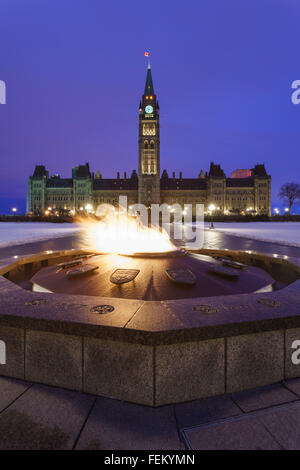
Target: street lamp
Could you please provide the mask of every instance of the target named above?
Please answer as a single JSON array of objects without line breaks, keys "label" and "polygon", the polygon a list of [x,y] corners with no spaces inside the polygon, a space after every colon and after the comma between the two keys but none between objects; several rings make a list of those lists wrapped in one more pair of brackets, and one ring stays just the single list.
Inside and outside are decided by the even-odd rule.
[{"label": "street lamp", "polygon": [[212,204],[209,206],[209,210],[211,215],[211,222],[210,229],[214,229],[213,218],[213,213],[216,208],[217,207],[213,204]]},{"label": "street lamp", "polygon": [[15,207],[12,208],[12,213],[15,215],[17,211],[17,208]]}]

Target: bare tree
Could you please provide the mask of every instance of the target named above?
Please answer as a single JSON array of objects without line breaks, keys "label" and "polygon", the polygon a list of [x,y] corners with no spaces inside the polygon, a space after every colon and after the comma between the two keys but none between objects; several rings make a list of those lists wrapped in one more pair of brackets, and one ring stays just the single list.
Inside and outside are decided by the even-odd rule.
[{"label": "bare tree", "polygon": [[294,203],[296,200],[300,200],[300,184],[294,183],[286,183],[281,186],[281,188],[279,194],[279,198],[285,201],[288,206],[288,211],[290,215],[291,208]]}]

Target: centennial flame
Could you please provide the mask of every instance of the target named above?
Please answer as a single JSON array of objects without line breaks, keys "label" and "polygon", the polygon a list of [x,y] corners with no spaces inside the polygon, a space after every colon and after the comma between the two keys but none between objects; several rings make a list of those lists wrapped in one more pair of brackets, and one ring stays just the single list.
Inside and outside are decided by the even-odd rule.
[{"label": "centennial flame", "polygon": [[99,221],[91,220],[83,222],[82,241],[85,247],[100,253],[109,253],[126,254],[130,255],[136,253],[159,253],[172,251],[176,249],[165,230],[160,230],[154,227],[147,227],[141,223],[138,219],[122,214],[116,213],[108,215]]}]

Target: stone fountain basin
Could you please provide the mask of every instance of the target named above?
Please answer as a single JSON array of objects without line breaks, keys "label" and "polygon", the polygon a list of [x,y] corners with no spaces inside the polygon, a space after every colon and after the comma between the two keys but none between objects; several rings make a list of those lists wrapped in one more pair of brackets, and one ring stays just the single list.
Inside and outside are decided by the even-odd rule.
[{"label": "stone fountain basin", "polygon": [[300,259],[272,257],[261,254],[222,250],[200,250],[203,255],[226,257],[264,269],[276,280],[286,279],[291,283],[280,290],[268,293],[247,293],[214,297],[202,297],[166,300],[160,301],[52,293],[34,293],[24,289],[15,281],[26,283],[41,267],[54,266],[61,262],[71,260],[83,254],[83,250],[69,250],[1,260],[0,269],[0,340],[6,345],[6,364],[0,364],[0,375],[119,399],[151,406],[157,406],[193,400],[214,395],[239,391],[265,385],[300,376],[300,365],[292,364],[293,342],[300,338]]},{"label": "stone fountain basin", "polygon": [[[180,253],[176,256],[167,254],[149,257],[145,255],[133,256],[125,256],[109,254],[94,256],[84,261],[81,266],[94,267],[98,269],[83,276],[72,278],[68,277],[73,269],[57,269],[57,265],[41,268],[31,279],[35,291],[48,291],[58,293],[75,294],[144,300],[168,300],[218,296],[254,292],[260,290],[272,290],[273,277],[261,268],[253,266],[247,266],[245,270],[227,269],[233,274],[238,275],[236,279],[213,274],[210,270],[211,267],[222,267],[221,261],[217,260],[210,256],[190,253],[186,254]],[[186,272],[190,275],[195,276],[196,282],[191,285],[172,281],[167,272]],[[119,284],[112,282],[111,277],[116,270],[122,270],[129,273],[134,272],[136,276],[132,281]]]}]

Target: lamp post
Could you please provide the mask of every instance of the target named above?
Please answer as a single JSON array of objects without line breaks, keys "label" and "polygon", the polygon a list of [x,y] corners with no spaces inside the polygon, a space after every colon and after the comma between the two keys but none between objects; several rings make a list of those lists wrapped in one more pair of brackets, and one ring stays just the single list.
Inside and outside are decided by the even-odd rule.
[{"label": "lamp post", "polygon": [[213,213],[216,208],[214,204],[212,204],[209,206],[209,210],[211,215],[211,220],[210,229],[214,229],[213,218]]},{"label": "lamp post", "polygon": [[17,208],[15,207],[13,207],[12,210],[13,215],[16,215],[17,211]]}]

